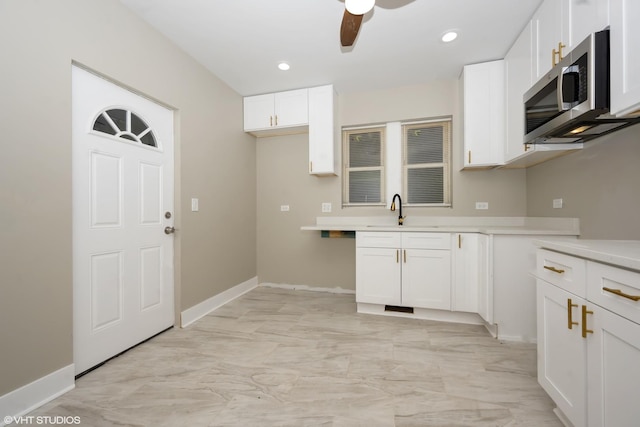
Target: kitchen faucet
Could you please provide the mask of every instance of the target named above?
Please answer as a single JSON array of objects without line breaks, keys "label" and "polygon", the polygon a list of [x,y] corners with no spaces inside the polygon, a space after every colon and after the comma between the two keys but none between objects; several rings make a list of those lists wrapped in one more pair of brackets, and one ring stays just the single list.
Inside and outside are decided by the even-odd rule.
[{"label": "kitchen faucet", "polygon": [[403,224],[404,218],[402,215],[402,202],[401,198],[399,194],[395,194],[392,199],[392,202],[390,210],[395,211],[396,209],[395,200],[398,199],[399,209],[398,225],[402,226]]}]

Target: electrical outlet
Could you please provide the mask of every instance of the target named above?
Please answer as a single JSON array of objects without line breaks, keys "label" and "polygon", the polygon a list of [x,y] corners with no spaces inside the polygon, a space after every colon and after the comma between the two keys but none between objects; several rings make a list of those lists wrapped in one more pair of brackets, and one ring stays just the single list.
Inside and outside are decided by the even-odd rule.
[{"label": "electrical outlet", "polygon": [[321,209],[322,213],[328,213],[332,212],[332,204],[327,202],[323,202],[321,206]]},{"label": "electrical outlet", "polygon": [[563,199],[561,198],[557,198],[559,199],[553,199],[553,208],[560,209],[558,208],[563,208]]},{"label": "electrical outlet", "polygon": [[288,205],[281,205],[280,207],[280,211],[282,212],[286,212],[290,211],[290,206]]},{"label": "electrical outlet", "polygon": [[476,210],[488,210],[489,208],[489,203],[487,202],[476,202],[475,207]]}]

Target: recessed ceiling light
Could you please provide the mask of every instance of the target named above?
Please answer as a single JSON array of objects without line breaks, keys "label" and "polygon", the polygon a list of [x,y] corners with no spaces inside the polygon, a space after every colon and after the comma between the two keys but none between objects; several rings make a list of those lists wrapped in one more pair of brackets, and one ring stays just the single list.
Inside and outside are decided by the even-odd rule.
[{"label": "recessed ceiling light", "polygon": [[282,62],[278,64],[278,68],[283,71],[286,71],[290,69],[290,65],[289,64],[285,62]]},{"label": "recessed ceiling light", "polygon": [[441,40],[446,43],[450,42],[456,39],[458,35],[459,34],[455,31],[452,30],[445,32],[442,36]]}]

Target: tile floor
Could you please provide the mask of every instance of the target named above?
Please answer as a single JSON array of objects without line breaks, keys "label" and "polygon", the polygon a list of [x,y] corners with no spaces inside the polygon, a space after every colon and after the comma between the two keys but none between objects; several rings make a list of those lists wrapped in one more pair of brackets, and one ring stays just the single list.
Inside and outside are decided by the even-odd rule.
[{"label": "tile floor", "polygon": [[79,416],[83,426],[492,426],[562,426],[553,413],[553,403],[537,383],[535,345],[500,342],[489,335],[483,327],[379,316],[356,314],[354,295],[322,293],[259,287],[205,317],[186,329],[173,329],[126,353],[79,379],[74,390],[28,415]]}]

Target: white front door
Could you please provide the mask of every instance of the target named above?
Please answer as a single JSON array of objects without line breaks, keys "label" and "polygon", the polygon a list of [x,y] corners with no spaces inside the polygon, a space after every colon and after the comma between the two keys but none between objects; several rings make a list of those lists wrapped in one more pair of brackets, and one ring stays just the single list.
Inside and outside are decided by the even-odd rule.
[{"label": "white front door", "polygon": [[173,112],[157,104],[75,66],[72,70],[72,138],[73,218],[74,360],[76,373],[81,373],[158,333],[174,324],[173,243],[173,234],[165,234],[165,227],[173,226]]}]

